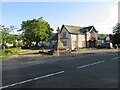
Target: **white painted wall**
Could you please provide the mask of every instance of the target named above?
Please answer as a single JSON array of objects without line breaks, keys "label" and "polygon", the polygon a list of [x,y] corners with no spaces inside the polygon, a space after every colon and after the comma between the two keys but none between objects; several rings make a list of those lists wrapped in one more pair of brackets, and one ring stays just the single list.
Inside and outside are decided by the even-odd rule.
[{"label": "white painted wall", "polygon": [[[67,48],[71,48],[71,39],[70,35],[66,29],[64,28],[63,28],[60,35],[61,37],[60,36],[61,40],[62,41],[66,41],[67,43],[66,49]],[[64,39],[63,36],[63,32],[66,32],[66,38],[67,38],[69,39]]]},{"label": "white painted wall", "polygon": [[85,35],[82,35],[82,47],[86,47]]},{"label": "white painted wall", "polygon": [[77,36],[73,34],[70,34],[71,38],[71,48],[73,51],[75,47],[76,49],[76,43],[74,42],[77,42],[77,38],[76,40]]},{"label": "white painted wall", "polygon": [[[85,36],[86,35],[80,35],[82,34],[76,35],[68,33],[68,31],[63,27],[62,31],[61,32],[61,41],[66,41],[67,43],[66,49],[67,48],[71,48],[69,49],[73,50],[77,47],[83,48],[81,47],[86,47]],[[97,41],[97,34],[94,30],[92,33],[92,37],[95,37]],[[87,41],[90,39],[91,35],[91,33],[89,32],[87,32]],[[63,32],[66,32],[66,38],[67,38],[69,39],[64,39],[63,36]]]},{"label": "white painted wall", "polygon": [[83,45],[83,41],[85,41],[85,39],[84,35],[78,35],[78,47],[80,48],[85,47]]}]

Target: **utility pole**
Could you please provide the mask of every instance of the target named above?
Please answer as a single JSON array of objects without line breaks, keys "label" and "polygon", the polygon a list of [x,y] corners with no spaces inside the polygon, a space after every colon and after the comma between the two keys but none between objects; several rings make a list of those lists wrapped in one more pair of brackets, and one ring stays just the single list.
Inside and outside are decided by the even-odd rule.
[{"label": "utility pole", "polygon": [[57,56],[59,56],[59,50],[60,38],[60,33],[59,26],[57,30],[58,34],[57,45]]},{"label": "utility pole", "polygon": [[88,30],[86,28],[85,33],[85,37],[86,47],[87,49],[87,32]]}]

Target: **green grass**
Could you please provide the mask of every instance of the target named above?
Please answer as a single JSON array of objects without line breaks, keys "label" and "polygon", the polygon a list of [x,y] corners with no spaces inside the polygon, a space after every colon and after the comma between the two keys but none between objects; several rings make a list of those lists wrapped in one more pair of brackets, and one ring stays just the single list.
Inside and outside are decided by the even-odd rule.
[{"label": "green grass", "polygon": [[0,51],[0,59],[8,58],[9,57],[13,55],[17,55],[16,54],[27,52],[32,50],[27,49],[15,48],[7,48],[9,49],[1,50]]}]

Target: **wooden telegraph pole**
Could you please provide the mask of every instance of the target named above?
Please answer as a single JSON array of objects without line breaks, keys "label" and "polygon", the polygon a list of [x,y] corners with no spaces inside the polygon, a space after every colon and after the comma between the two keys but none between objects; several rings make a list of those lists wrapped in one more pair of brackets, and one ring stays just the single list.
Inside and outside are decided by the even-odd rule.
[{"label": "wooden telegraph pole", "polygon": [[59,50],[60,38],[60,31],[58,26],[57,30],[58,34],[57,45],[57,56],[59,56]]}]

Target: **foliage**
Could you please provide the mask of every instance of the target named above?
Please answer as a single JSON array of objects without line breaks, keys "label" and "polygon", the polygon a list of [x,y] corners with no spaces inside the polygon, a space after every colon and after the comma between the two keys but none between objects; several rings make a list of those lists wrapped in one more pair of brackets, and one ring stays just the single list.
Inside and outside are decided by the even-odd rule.
[{"label": "foliage", "polygon": [[117,23],[115,27],[113,27],[113,33],[116,34],[120,34],[120,23]]},{"label": "foliage", "polygon": [[113,28],[113,32],[114,34],[112,38],[113,40],[113,44],[120,44],[120,23],[116,24],[117,25]]},{"label": "foliage", "polygon": [[6,58],[11,56],[14,55],[21,53],[31,51],[27,49],[15,48],[7,48],[9,49],[0,50],[0,59]]},{"label": "foliage", "polygon": [[54,33],[52,33],[53,29],[51,28],[49,23],[44,20],[43,21],[43,17],[39,17],[41,18],[35,19],[24,21],[22,21],[21,28],[22,31],[23,29],[23,39],[25,44],[29,46],[31,46],[32,42],[36,42],[36,46],[37,46],[39,42],[47,42],[48,38]]},{"label": "foliage", "polygon": [[0,42],[1,41],[0,43],[2,43],[2,49],[5,49],[6,43],[9,43],[14,45],[15,47],[16,45],[16,38],[17,40],[19,36],[17,35],[9,34],[11,33],[16,29],[18,29],[14,26],[11,26],[7,27],[4,25],[0,25],[0,30],[1,36],[0,40],[1,38]]},{"label": "foliage", "polygon": [[99,36],[103,39],[107,36],[104,34],[99,34]]}]

